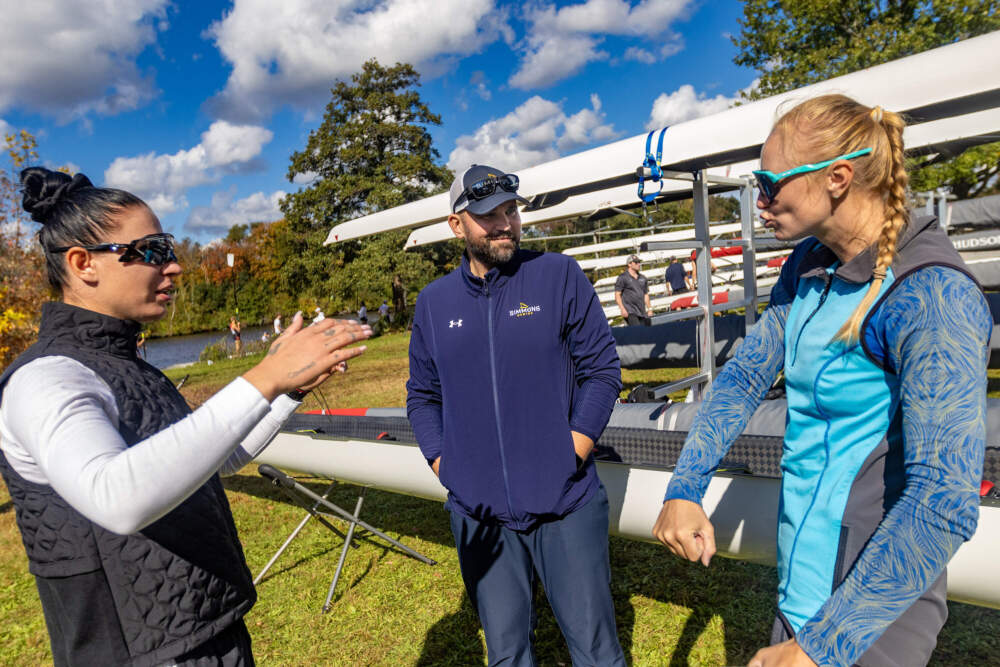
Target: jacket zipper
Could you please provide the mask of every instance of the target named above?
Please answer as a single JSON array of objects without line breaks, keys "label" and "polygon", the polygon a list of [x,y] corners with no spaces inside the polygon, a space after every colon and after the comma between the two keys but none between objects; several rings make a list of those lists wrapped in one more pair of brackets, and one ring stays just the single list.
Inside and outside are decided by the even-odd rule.
[{"label": "jacket zipper", "polygon": [[807,318],[797,333],[793,355],[792,364],[796,364],[799,344],[802,334],[811,320],[823,306],[831,288],[832,282],[832,277],[827,272],[824,276],[825,282],[825,286],[817,305]]},{"label": "jacket zipper", "polygon": [[516,519],[511,506],[511,497],[502,430],[500,419],[500,411],[495,356],[492,299],[488,282],[484,279],[484,293],[487,303],[488,329],[488,338],[490,357],[490,364],[496,429],[506,498],[507,511],[512,520]]}]

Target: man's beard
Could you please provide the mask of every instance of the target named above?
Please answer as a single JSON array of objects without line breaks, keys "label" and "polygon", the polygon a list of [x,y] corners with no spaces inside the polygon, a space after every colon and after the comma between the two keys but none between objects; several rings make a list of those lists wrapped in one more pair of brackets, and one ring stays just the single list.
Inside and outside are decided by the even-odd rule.
[{"label": "man's beard", "polygon": [[[519,237],[509,233],[503,233],[490,237],[483,237],[474,241],[466,237],[466,249],[470,256],[476,259],[482,264],[491,268],[505,264],[511,260],[519,248]],[[509,239],[513,241],[513,245],[500,245],[492,242],[499,239]]]}]

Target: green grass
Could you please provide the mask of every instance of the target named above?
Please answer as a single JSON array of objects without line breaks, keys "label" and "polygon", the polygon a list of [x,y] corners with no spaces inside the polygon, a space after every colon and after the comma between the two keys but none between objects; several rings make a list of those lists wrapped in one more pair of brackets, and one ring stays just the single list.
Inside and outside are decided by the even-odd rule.
[{"label": "green grass", "polygon": [[[320,613],[343,541],[311,521],[258,587],[260,600],[247,619],[260,665],[383,665],[460,666],[484,664],[485,651],[477,619],[462,586],[447,517],[440,503],[372,490],[366,497],[362,518],[439,562],[431,567],[363,536],[359,548],[351,550],[329,614]],[[659,546],[611,537],[610,544],[614,598],[622,643],[631,665],[744,665],[758,648],[766,643],[774,614],[775,569],[718,557],[709,569],[673,558]],[[0,647],[0,665],[36,665],[50,662],[44,622],[5,488],[0,488],[0,623],[5,632]],[[251,570],[256,575],[302,517],[304,512],[249,468],[225,482]],[[402,406],[405,396],[407,335],[395,333],[368,341],[368,353],[352,361],[349,373],[331,379],[322,392],[329,407]],[[953,602],[932,665],[994,664],[1000,648],[1000,612]],[[175,381],[189,374],[183,393],[195,405],[256,362],[254,357],[177,369],[167,374]],[[538,656],[541,665],[570,665],[569,656],[550,610],[539,594]],[[623,371],[624,385],[659,384],[686,373],[685,369]],[[330,499],[352,509],[359,489],[338,484]],[[990,372],[990,395],[1000,393],[1000,372]],[[326,484],[313,480],[307,484],[319,493]],[[321,406],[319,398],[310,398],[306,408]]]}]

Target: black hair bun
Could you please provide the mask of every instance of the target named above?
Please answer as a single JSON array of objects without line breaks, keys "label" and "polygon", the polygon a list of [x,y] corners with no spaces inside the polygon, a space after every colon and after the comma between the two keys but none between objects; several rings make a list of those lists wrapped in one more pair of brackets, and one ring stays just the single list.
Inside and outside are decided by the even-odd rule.
[{"label": "black hair bun", "polygon": [[23,170],[20,175],[23,195],[22,204],[25,211],[31,214],[32,219],[43,224],[49,221],[53,210],[60,200],[79,189],[94,187],[91,181],[84,175],[79,173],[71,177],[65,173],[51,170],[41,167],[30,167]]}]

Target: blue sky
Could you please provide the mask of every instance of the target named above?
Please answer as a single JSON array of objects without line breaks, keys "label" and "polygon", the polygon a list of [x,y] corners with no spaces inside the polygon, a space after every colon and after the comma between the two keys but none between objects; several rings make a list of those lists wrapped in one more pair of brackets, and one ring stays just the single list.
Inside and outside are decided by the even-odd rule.
[{"label": "blue sky", "polygon": [[231,2],[169,0],[48,0],[43,3],[21,2],[6,9],[0,36],[0,130],[25,129],[38,136],[42,162],[85,172],[95,183],[129,189],[149,201],[169,232],[207,242],[233,224],[279,218],[279,198],[301,186],[286,179],[289,157],[319,123],[333,82],[348,78],[367,59],[413,62],[422,76],[421,95],[443,123],[431,131],[442,161],[459,170],[475,159],[513,170],[728,107],[740,90],[752,84],[754,73],[731,63],[736,51],[728,36],[738,31],[742,4],[731,0],[596,0],[509,2],[493,0],[238,0]]}]

